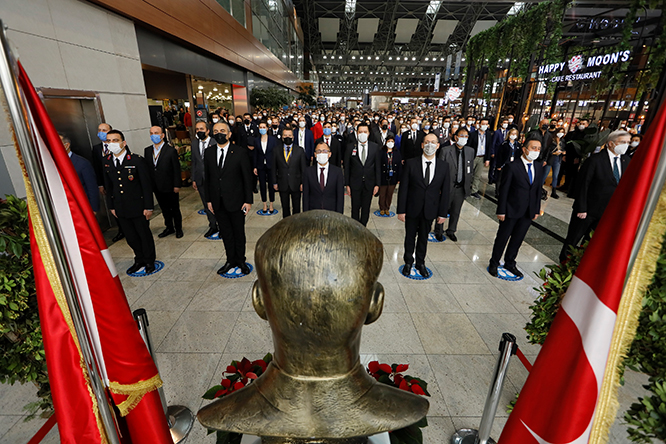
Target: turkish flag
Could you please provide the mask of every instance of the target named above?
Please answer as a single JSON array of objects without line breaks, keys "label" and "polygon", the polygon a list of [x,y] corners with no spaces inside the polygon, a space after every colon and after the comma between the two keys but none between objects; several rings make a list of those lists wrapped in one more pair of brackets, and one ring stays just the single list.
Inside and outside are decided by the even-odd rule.
[{"label": "turkish flag", "polygon": [[666,103],[657,115],[622,178],[589,244],[556,316],[546,339],[499,440],[499,444],[580,444],[588,442],[607,364],[619,306],[627,276],[630,256],[658,166],[666,134]]},{"label": "turkish flag", "polygon": [[26,180],[31,231],[31,245],[40,317],[50,383],[61,442],[74,444],[107,442],[96,400],[90,387],[90,377],[87,373],[79,343],[88,339],[96,356],[102,377],[121,416],[125,417],[129,436],[124,436],[122,441],[136,444],[173,443],[157,390],[162,384],[156,367],[138,331],[112,259],[78,176],[44,107],[23,68],[19,63],[19,86],[25,102],[37,152],[46,181],[48,195],[43,197],[51,202],[78,298],[88,330],[89,339],[77,337],[54,260],[46,235],[44,215],[38,211],[32,185]]}]

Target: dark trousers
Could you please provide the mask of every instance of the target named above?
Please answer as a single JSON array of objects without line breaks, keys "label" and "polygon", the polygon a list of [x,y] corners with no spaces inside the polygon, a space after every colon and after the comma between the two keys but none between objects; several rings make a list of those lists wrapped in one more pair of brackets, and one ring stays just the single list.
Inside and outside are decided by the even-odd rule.
[{"label": "dark trousers", "polygon": [[351,189],[351,218],[366,226],[369,219],[370,207],[373,195],[373,189],[368,189],[365,187],[355,189]]},{"label": "dark trousers", "polygon": [[221,203],[215,214],[218,223],[219,231],[224,244],[226,255],[226,261],[235,266],[239,266],[245,263],[246,258],[245,255],[246,244],[245,225],[245,214],[240,210],[228,212]]},{"label": "dark trousers", "polygon": [[596,217],[592,217],[589,215],[584,219],[578,218],[575,209],[572,213],[568,229],[567,236],[559,256],[560,261],[563,262],[569,253],[569,247],[575,247],[584,238],[589,236],[590,232],[596,228],[600,218]]},{"label": "dark trousers", "polygon": [[172,192],[161,192],[156,190],[154,193],[162,212],[166,228],[171,229],[182,230],[182,217],[179,205],[179,194]]},{"label": "dark trousers", "polygon": [[[289,217],[292,213],[293,208],[293,214],[297,214],[301,212],[301,191],[279,191],[283,214],[283,218]],[[291,200],[291,209],[290,206],[290,198]]]},{"label": "dark trousers", "polygon": [[488,183],[491,184],[498,182],[499,182],[499,177],[495,174],[497,173],[496,166],[496,161],[494,155],[490,160],[489,166],[488,179]]},{"label": "dark trousers", "polygon": [[204,193],[204,188],[203,184],[198,186],[198,192],[200,196],[208,221],[210,229],[217,230],[217,222],[214,214],[208,209],[207,200]]},{"label": "dark trousers", "polygon": [[427,250],[428,235],[433,221],[425,218],[423,212],[417,217],[406,216],[405,221],[405,240],[404,244],[405,252],[403,257],[405,264],[413,265],[414,261],[413,257],[416,245],[416,266],[425,264],[425,258]]},{"label": "dark trousers", "polygon": [[506,252],[504,256],[504,266],[516,266],[516,257],[520,247],[531,224],[531,217],[510,218],[506,217],[504,221],[500,222],[497,234],[494,242],[490,264],[496,266],[500,266],[500,259],[506,247]]},{"label": "dark trousers", "polygon": [[390,211],[390,207],[391,205],[394,192],[396,185],[394,184],[392,185],[381,185],[379,191],[379,206],[380,210],[386,211]]},{"label": "dark trousers", "polygon": [[257,169],[259,184],[259,188],[261,195],[262,202],[266,202],[267,195],[266,188],[268,188],[268,197],[270,198],[270,202],[275,202],[275,192],[274,188],[270,185],[270,169],[265,168],[263,169]]},{"label": "dark trousers", "polygon": [[[460,217],[461,209],[465,199],[465,192],[463,186],[454,185],[451,196],[451,203],[448,212],[449,216],[448,227],[446,231],[448,233],[456,233],[458,222]],[[435,224],[435,234],[443,234],[443,224]]]},{"label": "dark trousers", "polygon": [[156,257],[155,245],[152,233],[149,226],[149,222],[143,215],[139,217],[133,218],[118,217],[118,222],[124,233],[128,244],[133,249],[135,256],[134,261],[138,264],[145,265],[154,264]]}]

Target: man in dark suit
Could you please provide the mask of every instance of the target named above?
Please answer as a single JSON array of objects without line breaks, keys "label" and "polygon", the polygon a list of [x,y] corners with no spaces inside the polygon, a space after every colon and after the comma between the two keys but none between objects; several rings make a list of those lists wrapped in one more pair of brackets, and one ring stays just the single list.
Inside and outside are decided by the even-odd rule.
[{"label": "man in dark suit", "polygon": [[307,122],[305,116],[300,116],[298,120],[298,126],[294,132],[294,139],[297,145],[304,149],[306,156],[306,160],[308,165],[312,164],[314,156],[314,137],[312,131],[306,128]]},{"label": "man in dark suit", "polygon": [[424,137],[423,152],[422,156],[410,159],[405,162],[398,194],[398,202],[397,211],[399,220],[405,223],[404,260],[405,264],[402,271],[403,275],[409,276],[414,262],[414,250],[416,244],[416,269],[424,278],[429,276],[425,264],[425,258],[427,250],[427,238],[434,219],[439,224],[443,224],[447,217],[450,193],[449,165],[444,161],[436,158],[438,139],[436,135],[431,133]]},{"label": "man in dark suit", "polygon": [[372,133],[371,137],[371,141],[375,142],[380,148],[385,145],[386,141],[389,137],[395,139],[395,134],[389,130],[389,125],[388,120],[384,118],[380,122],[379,126]]},{"label": "man in dark suit", "polygon": [[577,246],[581,239],[588,236],[591,231],[595,229],[605,210],[620,180],[627,168],[630,160],[625,154],[628,148],[631,136],[627,131],[617,130],[610,134],[606,143],[606,149],[592,155],[586,160],[578,177],[577,194],[574,202],[566,239],[563,246],[559,257],[562,262],[567,258],[570,246]]},{"label": "man in dark suit", "polygon": [[490,153],[490,161],[488,177],[490,183],[494,183],[499,181],[499,176],[497,173],[497,155],[500,147],[508,137],[509,126],[507,118],[502,118],[499,127],[494,131],[493,136],[492,147]]},{"label": "man in dark suit", "polygon": [[317,146],[315,151],[316,159],[316,165],[306,168],[303,179],[303,207],[304,211],[321,209],[343,213],[344,201],[344,179],[341,168],[331,164],[330,160],[331,156],[330,147],[321,141]]},{"label": "man in dark suit", "polygon": [[150,137],[153,145],[144,148],[144,158],[150,173],[154,193],[162,212],[165,224],[165,230],[157,236],[163,238],[176,232],[176,238],[183,238],[182,223],[182,217],[179,205],[179,194],[181,183],[181,173],[178,153],[172,146],[164,141],[164,134],[161,127],[154,126],[150,128]]},{"label": "man in dark suit", "polygon": [[[231,142],[240,147],[245,148],[251,165],[253,162],[253,154],[255,139],[259,136],[258,127],[251,114],[246,112],[243,116],[241,124],[236,125],[235,131],[231,140]],[[258,180],[257,176],[252,175],[252,185],[254,194],[258,192],[258,188],[257,186]]]},{"label": "man in dark suit", "polygon": [[[466,197],[471,194],[471,187],[474,175],[473,171],[474,159],[474,150],[472,147],[463,145],[461,140],[468,135],[467,129],[459,129],[453,137],[455,141],[455,145],[449,145],[440,149],[438,158],[446,162],[449,166],[450,198],[450,205],[448,210],[449,220],[448,227],[445,234],[454,242],[458,241],[455,232],[456,232],[462,206]],[[435,236],[437,240],[443,241],[443,224],[436,224],[435,229]]]},{"label": "man in dark suit", "polygon": [[213,136],[217,145],[206,150],[204,154],[204,168],[207,203],[208,208],[216,217],[226,252],[226,262],[216,273],[224,274],[234,267],[239,267],[243,274],[249,274],[250,270],[245,261],[246,236],[245,231],[245,216],[251,208],[253,200],[252,188],[252,170],[246,148],[237,146],[229,141],[230,129],[227,123],[221,121],[213,126]]},{"label": "man in dark suit", "polygon": [[[110,153],[108,149],[108,143],[106,140],[106,134],[113,129],[110,124],[104,123],[98,124],[98,131],[97,136],[101,142],[92,146],[92,156],[91,161],[97,180],[97,185],[100,192],[105,196],[106,192],[104,186],[104,174],[103,161]],[[119,223],[118,226],[118,233],[112,239],[113,242],[117,242],[121,240],[125,237]],[[128,147],[125,149],[129,151]]]},{"label": "man in dark suit", "polygon": [[196,136],[196,140],[193,140],[191,145],[192,153],[191,175],[193,188],[198,192],[202,201],[209,225],[209,229],[204,236],[209,237],[218,232],[217,222],[215,217],[211,211],[207,208],[207,200],[205,194],[205,190],[204,165],[203,161],[205,151],[208,147],[216,145],[215,141],[210,136],[210,131],[208,125],[205,121],[199,121],[195,123]]},{"label": "man in dark suit", "polygon": [[[273,164],[274,151],[275,147],[279,144],[279,140],[268,134],[268,125],[266,121],[259,122],[259,137],[255,138],[255,144],[253,152],[253,157],[254,175],[258,177],[259,181],[260,194],[263,205],[263,213],[269,212],[272,214],[274,210],[273,205],[275,198],[275,192],[270,179],[272,175],[271,169]],[[267,191],[268,189],[269,207],[267,209]]]},{"label": "man in dark suit", "polygon": [[418,119],[415,117],[411,119],[411,125],[409,130],[401,134],[400,148],[403,159],[405,161],[411,158],[420,157],[422,154],[422,147],[425,134],[420,129],[419,131]]},{"label": "man in dark suit", "polygon": [[482,118],[477,129],[473,131],[470,128],[469,138],[467,144],[473,148],[475,152],[474,167],[474,178],[472,184],[472,194],[475,198],[480,199],[479,189],[480,181],[484,168],[489,166],[491,157],[493,138],[493,133],[489,129],[489,122],[487,118]]},{"label": "man in dark suit", "polygon": [[332,134],[332,124],[329,122],[325,122],[323,125],[323,136],[315,141],[315,146],[322,142],[326,143],[329,146],[331,154],[330,163],[338,167],[341,167],[342,153],[342,148],[339,139]]},{"label": "man in dark suit", "polygon": [[134,252],[134,264],[126,271],[131,274],[136,272],[145,266],[145,272],[149,274],[155,271],[155,246],[149,224],[149,220],[153,212],[153,203],[151,179],[146,163],[141,156],[132,154],[127,151],[124,135],[120,131],[110,130],[107,134],[108,148],[111,154],[106,157],[103,165],[107,205],[112,214],[116,217],[125,234],[127,242]]},{"label": "man in dark suit", "polygon": [[285,128],[282,133],[282,143],[278,143],[274,151],[273,160],[273,165],[271,169],[271,182],[275,190],[279,192],[282,206],[283,218],[288,217],[292,214],[300,213],[301,205],[302,180],[307,166],[305,152],[302,148],[294,144],[293,137],[293,130]]},{"label": "man in dark suit", "polygon": [[516,259],[519,249],[530,226],[532,220],[536,219],[540,213],[540,203],[543,168],[542,163],[537,160],[542,145],[538,138],[527,138],[522,148],[522,156],[512,162],[506,164],[502,169],[498,202],[496,213],[500,222],[494,243],[489,266],[489,273],[497,278],[501,258],[506,246],[506,252],[504,256],[504,268],[519,278],[523,276],[516,266]]},{"label": "man in dark suit", "polygon": [[351,196],[351,217],[366,226],[369,219],[370,208],[372,197],[378,193],[381,177],[381,166],[380,149],[378,145],[368,140],[370,131],[369,126],[365,124],[360,124],[357,130],[358,144],[348,146],[345,152],[345,184],[348,192]]},{"label": "man in dark suit", "polygon": [[76,154],[71,151],[71,141],[67,135],[59,134],[62,143],[72,162],[91,206],[93,212],[97,213],[99,210],[99,192],[97,186],[97,179],[91,163],[83,157]]}]

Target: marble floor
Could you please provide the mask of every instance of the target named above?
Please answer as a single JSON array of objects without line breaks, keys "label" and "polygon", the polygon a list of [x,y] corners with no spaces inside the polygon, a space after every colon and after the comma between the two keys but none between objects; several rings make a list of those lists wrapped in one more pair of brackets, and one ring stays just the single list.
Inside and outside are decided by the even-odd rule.
[{"label": "marble floor", "polygon": [[[379,279],[387,291],[384,312],[377,322],[363,328],[361,353],[363,362],[409,363],[408,373],[426,380],[431,394],[429,415],[424,442],[428,444],[446,444],[456,429],[478,427],[496,359],[498,343],[503,332],[513,333],[526,356],[533,362],[540,348],[527,343],[524,330],[536,292],[532,288],[541,284],[534,273],[557,258],[570,213],[571,199],[564,198],[544,202],[545,213],[530,230],[518,256],[518,266],[526,275],[521,282],[509,282],[491,277],[486,270],[498,224],[495,217],[494,186],[482,190],[490,197],[479,200],[471,198],[464,204],[456,243],[449,241],[428,245],[427,264],[434,276],[427,281],[412,281],[397,272],[402,262],[404,226],[397,218],[371,217],[367,227],[385,244],[385,263]],[[268,324],[254,313],[250,300],[250,290],[257,273],[234,280],[223,279],[214,272],[225,262],[222,242],[205,239],[206,217],[196,213],[202,207],[198,196],[190,189],[182,189],[181,200],[185,237],[156,239],[157,258],[165,263],[165,269],[152,276],[141,278],[121,277],[131,308],[146,308],[149,315],[152,337],[157,349],[157,359],[168,403],[185,405],[196,412],[205,402],[200,397],[209,387],[219,382],[227,365],[234,359],[261,357],[273,348]],[[0,385],[0,444],[26,444],[44,420],[24,421],[22,406],[34,399],[35,387]],[[521,388],[528,373],[517,359],[513,358],[491,436],[497,440],[508,416],[504,408]],[[280,220],[280,216],[263,217],[254,213],[262,206],[256,203],[246,222],[248,262],[254,263],[255,241],[271,226]],[[621,407],[619,417],[641,392],[642,376],[627,371],[627,384],[620,390]],[[124,240],[109,247],[119,270],[124,270],[132,264],[132,252]],[[216,440],[196,422],[187,443],[212,443]],[[622,421],[618,420],[612,428],[610,444],[628,442]],[[151,225],[154,235],[162,231],[162,216],[154,215]],[[59,443],[55,428],[43,442]],[[116,230],[110,230],[105,236],[112,237]],[[349,199],[344,210],[349,215]],[[372,211],[378,206],[374,199]]]}]

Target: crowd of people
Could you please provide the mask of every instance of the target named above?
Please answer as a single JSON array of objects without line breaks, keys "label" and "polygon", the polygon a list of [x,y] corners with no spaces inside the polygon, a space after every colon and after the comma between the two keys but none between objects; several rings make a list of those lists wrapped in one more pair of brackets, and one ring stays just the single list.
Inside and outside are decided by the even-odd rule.
[{"label": "crowd of people", "polygon": [[[526,128],[510,114],[499,118],[450,115],[443,108],[422,107],[406,110],[384,111],[326,108],[306,110],[295,108],[274,112],[263,110],[236,116],[222,109],[210,113],[207,120],[195,121],[192,143],[191,185],[199,194],[208,219],[207,238],[219,233],[224,243],[226,262],[217,272],[222,275],[237,266],[243,274],[251,273],[245,258],[245,219],[257,193],[263,202],[262,214],[275,214],[274,202],[277,193],[281,201],[282,217],[314,209],[343,212],[345,195],[351,200],[351,218],[367,226],[375,196],[380,216],[392,216],[391,207],[397,186],[397,218],[405,223],[403,275],[411,275],[413,269],[425,278],[429,275],[425,262],[429,232],[440,242],[446,236],[454,243],[463,204],[466,198],[481,199],[483,173],[495,188],[499,225],[488,270],[495,277],[503,254],[503,268],[519,278],[522,274],[516,265],[516,256],[532,221],[541,215],[541,201],[549,197],[544,187],[548,175],[552,176],[550,197],[557,199],[559,190],[575,198],[568,234],[559,259],[565,260],[571,246],[577,245],[593,231],[642,137],[621,125],[609,135],[604,146],[591,155],[581,151],[590,120],[583,118],[566,125],[563,119],[542,119],[536,128]],[[100,143],[93,147],[93,169],[96,182],[120,228],[114,242],[126,237],[135,254],[135,262],[128,272],[154,271],[155,245],[148,223],[153,210],[153,193],[162,211],[165,227],[158,237],[183,236],[179,197],[181,180],[177,149],[167,142],[162,127],[152,126],[146,138],[151,140],[141,156],[128,150],[123,134],[104,122],[98,127]],[[88,191],[93,175],[79,173]],[[94,193],[89,192],[91,204],[95,210]]]}]

